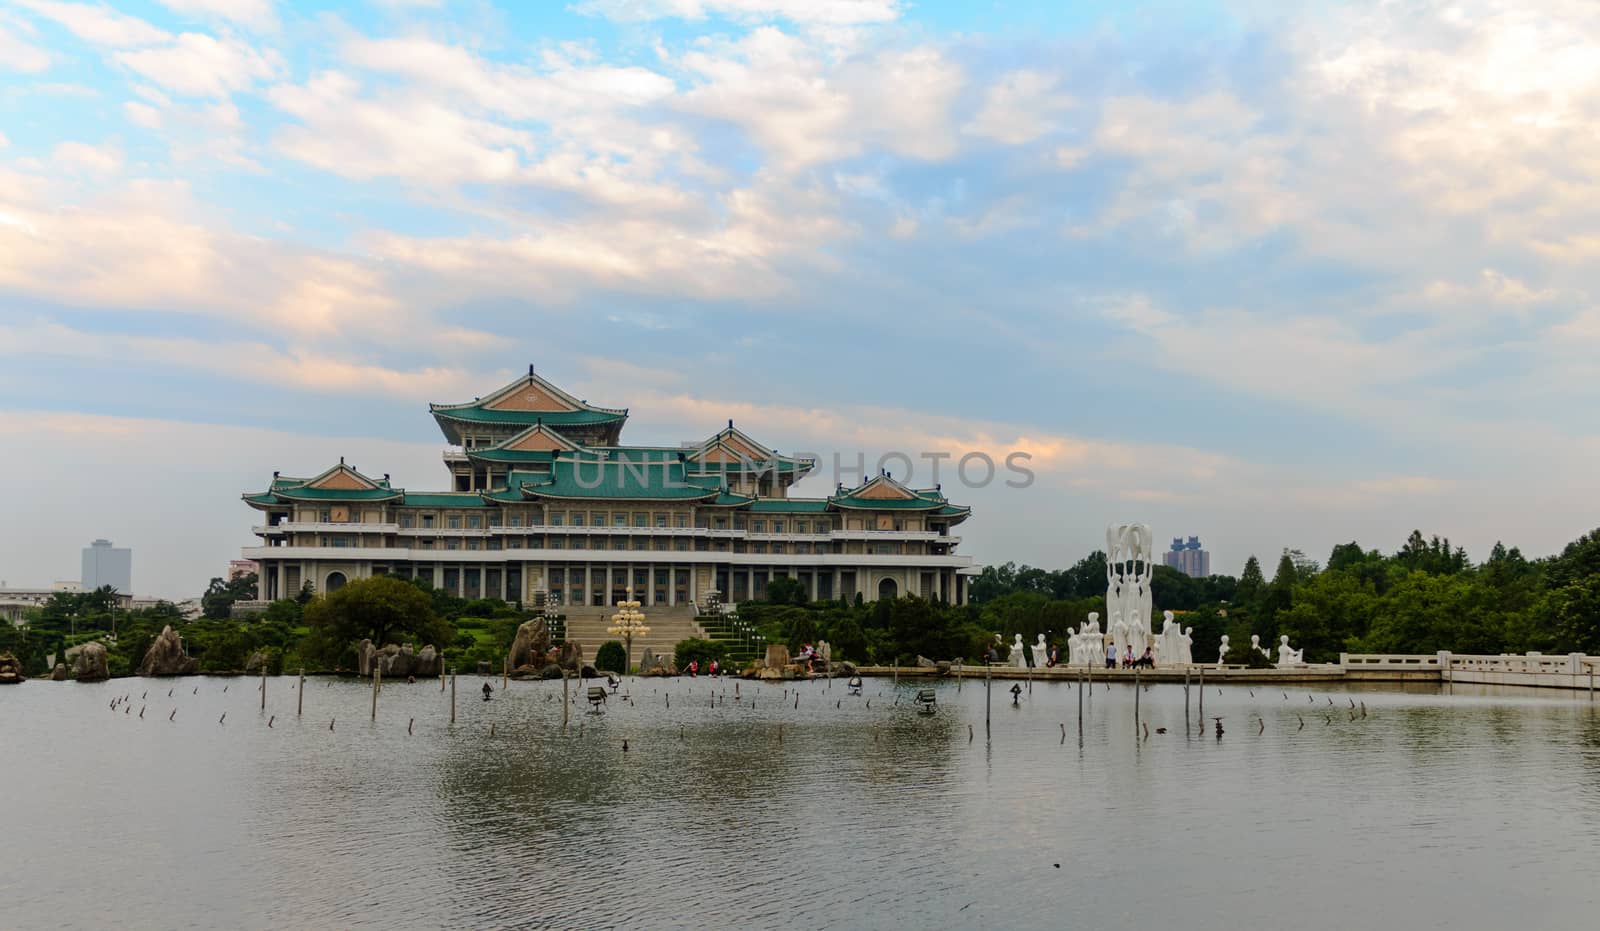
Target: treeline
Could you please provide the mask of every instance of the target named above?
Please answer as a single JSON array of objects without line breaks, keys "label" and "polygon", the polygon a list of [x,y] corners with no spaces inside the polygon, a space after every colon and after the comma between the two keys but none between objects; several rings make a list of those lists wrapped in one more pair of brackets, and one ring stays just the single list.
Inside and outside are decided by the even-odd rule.
[{"label": "treeline", "polygon": [[[1335,661],[1340,652],[1425,653],[1447,650],[1459,653],[1600,652],[1600,529],[1568,544],[1559,555],[1529,560],[1517,549],[1496,543],[1485,562],[1473,563],[1465,549],[1416,531],[1391,555],[1352,542],[1333,547],[1324,566],[1293,549],[1281,554],[1269,580],[1253,555],[1240,575],[1191,579],[1165,566],[1154,567],[1154,608],[1175,611],[1182,626],[1194,628],[1194,655],[1200,661],[1214,660],[1221,635],[1228,634],[1235,651],[1247,647],[1253,634],[1265,645],[1275,645],[1283,634],[1312,661]],[[1058,632],[1081,622],[1090,610],[1104,613],[1105,555],[1096,552],[1070,569],[1051,571],[1011,564],[987,568],[972,584],[973,601],[980,603],[985,626],[1022,630],[1030,619],[1035,627]]]}]

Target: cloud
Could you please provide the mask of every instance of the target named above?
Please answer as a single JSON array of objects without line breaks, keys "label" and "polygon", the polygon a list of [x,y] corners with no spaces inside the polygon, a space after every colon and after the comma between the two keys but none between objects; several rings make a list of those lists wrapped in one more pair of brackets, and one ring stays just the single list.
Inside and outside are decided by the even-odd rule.
[{"label": "cloud", "polygon": [[195,17],[212,18],[260,29],[274,28],[277,24],[277,19],[274,0],[160,0],[162,5],[177,13]]},{"label": "cloud", "polygon": [[233,37],[217,38],[201,33],[183,33],[170,45],[115,53],[115,59],[136,73],[164,89],[180,95],[200,97],[224,97],[234,92],[247,89],[257,82],[274,77],[284,65],[275,51],[263,52]]},{"label": "cloud", "polygon": [[49,52],[27,40],[35,36],[36,32],[30,24],[0,13],[0,69],[21,73],[36,73],[44,71],[50,67],[52,58]]},{"label": "cloud", "polygon": [[826,26],[848,26],[885,23],[897,19],[902,11],[901,0],[582,0],[571,7],[581,14],[600,16],[620,22],[639,22],[670,18],[696,21],[715,16],[742,22],[760,22],[781,19],[796,23]]},{"label": "cloud", "polygon": [[1058,116],[1075,104],[1071,96],[1058,90],[1059,76],[1036,70],[1019,70],[1008,73],[988,89],[981,109],[962,129],[967,134],[988,138],[1009,145],[1023,145],[1055,131],[1059,127]]},{"label": "cloud", "polygon": [[123,165],[123,157],[119,146],[115,144],[97,146],[79,142],[62,142],[52,150],[52,166],[71,172],[94,176],[107,176],[119,173]]},{"label": "cloud", "polygon": [[95,45],[117,48],[130,48],[164,43],[171,38],[169,34],[141,19],[127,15],[97,4],[58,2],[50,0],[12,0],[16,5],[55,22],[67,29],[80,39]]}]

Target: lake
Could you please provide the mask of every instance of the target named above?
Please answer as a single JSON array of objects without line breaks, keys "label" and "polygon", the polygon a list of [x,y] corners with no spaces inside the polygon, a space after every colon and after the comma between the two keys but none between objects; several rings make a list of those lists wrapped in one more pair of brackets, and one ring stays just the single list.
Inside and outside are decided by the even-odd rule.
[{"label": "lake", "polygon": [[[294,677],[270,678],[263,713],[255,678],[122,679],[98,684],[31,682],[0,690],[5,822],[0,829],[0,925],[145,928],[420,927],[1053,927],[1235,929],[1264,927],[1579,928],[1594,921],[1600,848],[1600,711],[1583,693],[1423,692],[1206,687],[1205,715],[1224,717],[1225,736],[1186,728],[1183,686],[1153,685],[1138,695],[1148,740],[1134,729],[1134,686],[1096,683],[1077,739],[1079,689],[1066,683],[1036,684],[1013,709],[1007,683],[994,683],[991,737],[985,738],[983,681],[940,682],[936,714],[919,716],[911,702],[918,683],[868,679],[864,696],[849,697],[844,681],[757,685],[728,679],[628,680],[599,717],[572,707],[569,735],[561,735],[561,682],[501,682],[462,676],[456,726],[438,682],[385,683],[374,724],[367,682],[309,679],[298,720]],[[496,688],[493,702],[478,698],[484,680]],[[129,693],[131,713],[107,705]]]}]

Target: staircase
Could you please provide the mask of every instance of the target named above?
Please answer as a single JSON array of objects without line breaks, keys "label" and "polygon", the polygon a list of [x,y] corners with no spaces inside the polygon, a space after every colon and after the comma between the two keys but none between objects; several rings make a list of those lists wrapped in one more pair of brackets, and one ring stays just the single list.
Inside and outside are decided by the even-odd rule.
[{"label": "staircase", "polygon": [[[685,606],[644,609],[646,626],[650,628],[650,633],[642,637],[633,637],[630,662],[636,666],[646,648],[670,658],[677,643],[682,640],[692,638],[709,639],[706,633],[696,622],[694,608]],[[600,645],[609,640],[623,642],[622,638],[608,632],[607,628],[613,625],[611,615],[616,609],[572,607],[567,609],[565,627],[566,639],[578,642],[583,646],[586,657],[591,659]]]},{"label": "staircase", "polygon": [[707,616],[698,619],[707,638],[726,644],[729,648],[728,659],[741,666],[765,656],[765,643],[756,639],[745,630],[737,627],[733,618],[727,614],[714,617]]}]

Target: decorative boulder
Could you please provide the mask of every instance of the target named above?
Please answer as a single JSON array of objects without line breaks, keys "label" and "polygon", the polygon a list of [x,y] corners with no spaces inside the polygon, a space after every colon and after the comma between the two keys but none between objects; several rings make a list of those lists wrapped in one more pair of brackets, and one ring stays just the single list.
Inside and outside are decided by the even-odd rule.
[{"label": "decorative boulder", "polygon": [[657,654],[647,648],[644,652],[639,663],[638,674],[645,676],[672,676],[678,674],[676,669],[669,657]]},{"label": "decorative boulder", "polygon": [[433,678],[442,674],[442,657],[432,644],[425,646],[415,657],[412,674],[420,678]]},{"label": "decorative boulder", "polygon": [[918,655],[916,659],[916,666],[920,668],[936,668],[936,663],[928,658]]},{"label": "decorative boulder", "polygon": [[188,656],[183,649],[180,637],[168,624],[150,645],[136,673],[141,676],[172,676],[193,674],[198,668],[198,660]]},{"label": "decorative boulder", "polygon": [[380,652],[380,658],[382,673],[386,678],[403,678],[414,674],[414,663],[415,657],[410,643],[402,645],[388,644]]},{"label": "decorative boulder", "polygon": [[560,649],[558,664],[568,669],[577,669],[581,666],[583,658],[583,648],[578,642],[569,640],[563,643]]},{"label": "decorative boulder", "polygon": [[765,669],[779,669],[790,664],[790,657],[787,647],[781,644],[770,644],[767,648],[764,663]]},{"label": "decorative boulder", "polygon": [[267,654],[261,650],[257,650],[252,652],[246,661],[244,669],[245,673],[255,673],[260,672],[262,668],[267,662]]},{"label": "decorative boulder", "polygon": [[518,627],[511,646],[509,661],[510,667],[514,669],[526,666],[537,666],[550,648],[550,639],[547,625],[543,617],[536,617],[525,622]]},{"label": "decorative boulder", "polygon": [[103,644],[96,641],[79,646],[73,661],[72,673],[73,678],[79,681],[101,681],[109,678],[107,659],[107,650]]},{"label": "decorative boulder", "polygon": [[362,677],[370,677],[373,673],[377,651],[370,639],[364,639],[356,648],[357,674]]},{"label": "decorative boulder", "polygon": [[69,671],[67,666],[63,663],[57,663],[53,668],[50,677],[50,681],[66,681],[69,677]]},{"label": "decorative boulder", "polygon": [[858,675],[857,667],[852,663],[848,661],[842,661],[840,668],[841,674],[848,677]]},{"label": "decorative boulder", "polygon": [[543,667],[539,672],[539,677],[546,680],[559,679],[563,677],[563,670],[558,664],[550,664]]},{"label": "decorative boulder", "polygon": [[21,662],[8,652],[0,652],[0,684],[16,684],[21,682],[24,678]]}]

